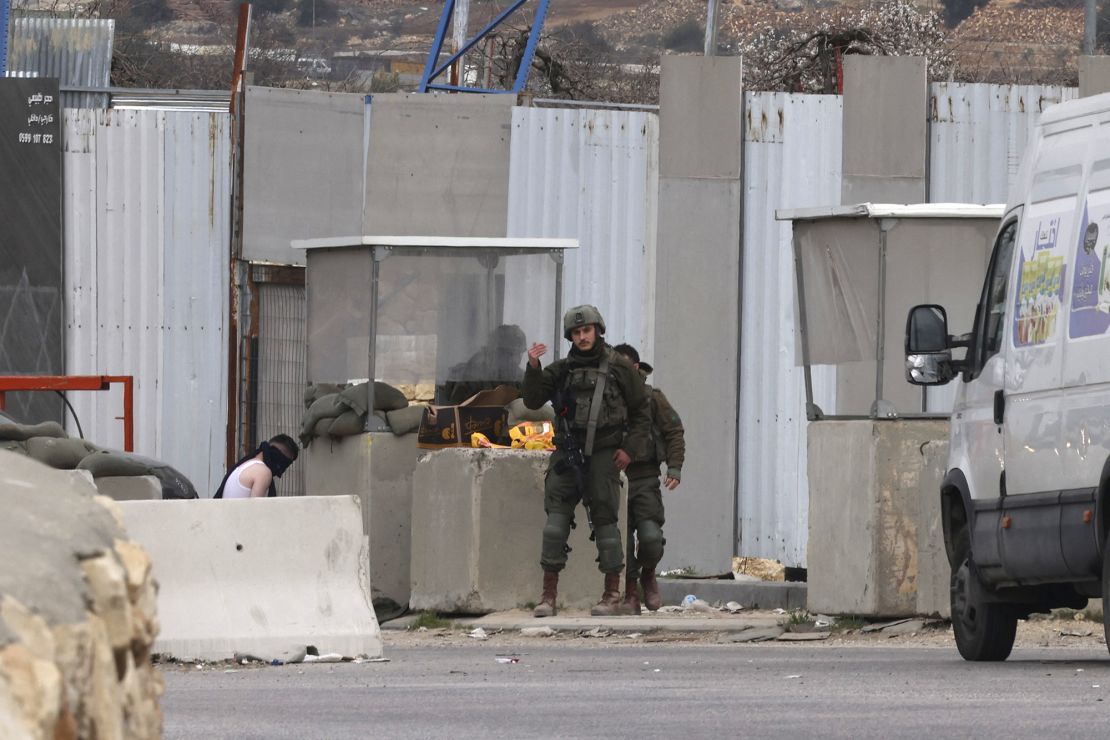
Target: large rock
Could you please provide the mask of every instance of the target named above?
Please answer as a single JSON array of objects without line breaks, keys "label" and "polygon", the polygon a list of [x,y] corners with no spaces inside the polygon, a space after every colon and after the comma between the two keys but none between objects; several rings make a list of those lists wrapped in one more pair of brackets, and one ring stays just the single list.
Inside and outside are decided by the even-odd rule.
[{"label": "large rock", "polygon": [[127,539],[112,501],[96,494],[96,488],[84,478],[50,468],[24,456],[0,451],[0,622],[0,738],[155,738],[161,735],[162,716],[158,702],[163,690],[162,678],[151,662],[151,647],[157,633],[156,594],[150,562],[142,548]]}]

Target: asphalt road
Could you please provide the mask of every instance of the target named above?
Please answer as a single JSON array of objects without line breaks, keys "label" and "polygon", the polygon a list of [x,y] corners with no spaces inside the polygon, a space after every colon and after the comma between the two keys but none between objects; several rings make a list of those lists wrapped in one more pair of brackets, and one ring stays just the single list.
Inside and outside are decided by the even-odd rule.
[{"label": "asphalt road", "polygon": [[[167,670],[164,703],[166,738],[595,738],[713,737],[780,738],[1101,737],[1110,725],[1110,660],[1105,649],[1018,649],[1005,664],[966,664],[951,648],[819,647],[788,645],[620,644],[552,644],[539,640],[512,653],[486,643],[463,646],[389,648],[390,663],[326,664],[241,669]],[[520,663],[497,663],[498,654],[519,656]]]}]

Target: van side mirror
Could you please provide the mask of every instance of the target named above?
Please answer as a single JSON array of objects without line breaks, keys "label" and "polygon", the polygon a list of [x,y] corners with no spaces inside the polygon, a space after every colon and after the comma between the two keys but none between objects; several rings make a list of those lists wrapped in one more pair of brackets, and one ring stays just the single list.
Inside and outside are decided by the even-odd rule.
[{"label": "van side mirror", "polygon": [[938,305],[929,304],[912,307],[908,315],[905,339],[905,364],[907,381],[916,385],[939,385],[949,383],[956,375],[956,369],[953,365],[951,350],[953,344],[948,332],[947,319],[945,309]]}]

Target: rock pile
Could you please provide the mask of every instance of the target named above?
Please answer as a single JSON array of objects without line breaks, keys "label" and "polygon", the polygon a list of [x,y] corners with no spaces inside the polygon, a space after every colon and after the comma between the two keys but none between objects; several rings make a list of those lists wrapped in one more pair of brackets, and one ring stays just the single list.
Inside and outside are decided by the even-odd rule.
[{"label": "rock pile", "polygon": [[97,495],[95,487],[77,474],[55,470],[22,456],[0,451],[0,576],[0,738],[157,738],[161,735],[162,717],[159,702],[163,689],[162,677],[152,663],[151,651],[158,628],[155,587],[150,561],[141,547],[127,539],[113,501]]}]

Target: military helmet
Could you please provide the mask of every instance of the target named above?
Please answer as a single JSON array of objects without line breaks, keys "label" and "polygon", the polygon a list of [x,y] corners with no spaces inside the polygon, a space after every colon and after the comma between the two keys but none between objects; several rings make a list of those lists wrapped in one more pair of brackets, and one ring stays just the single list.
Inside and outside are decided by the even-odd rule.
[{"label": "military helmet", "polygon": [[599,310],[594,305],[580,305],[570,309],[565,313],[563,321],[565,339],[570,340],[572,330],[577,327],[592,324],[596,325],[598,334],[605,334],[605,324]]}]

